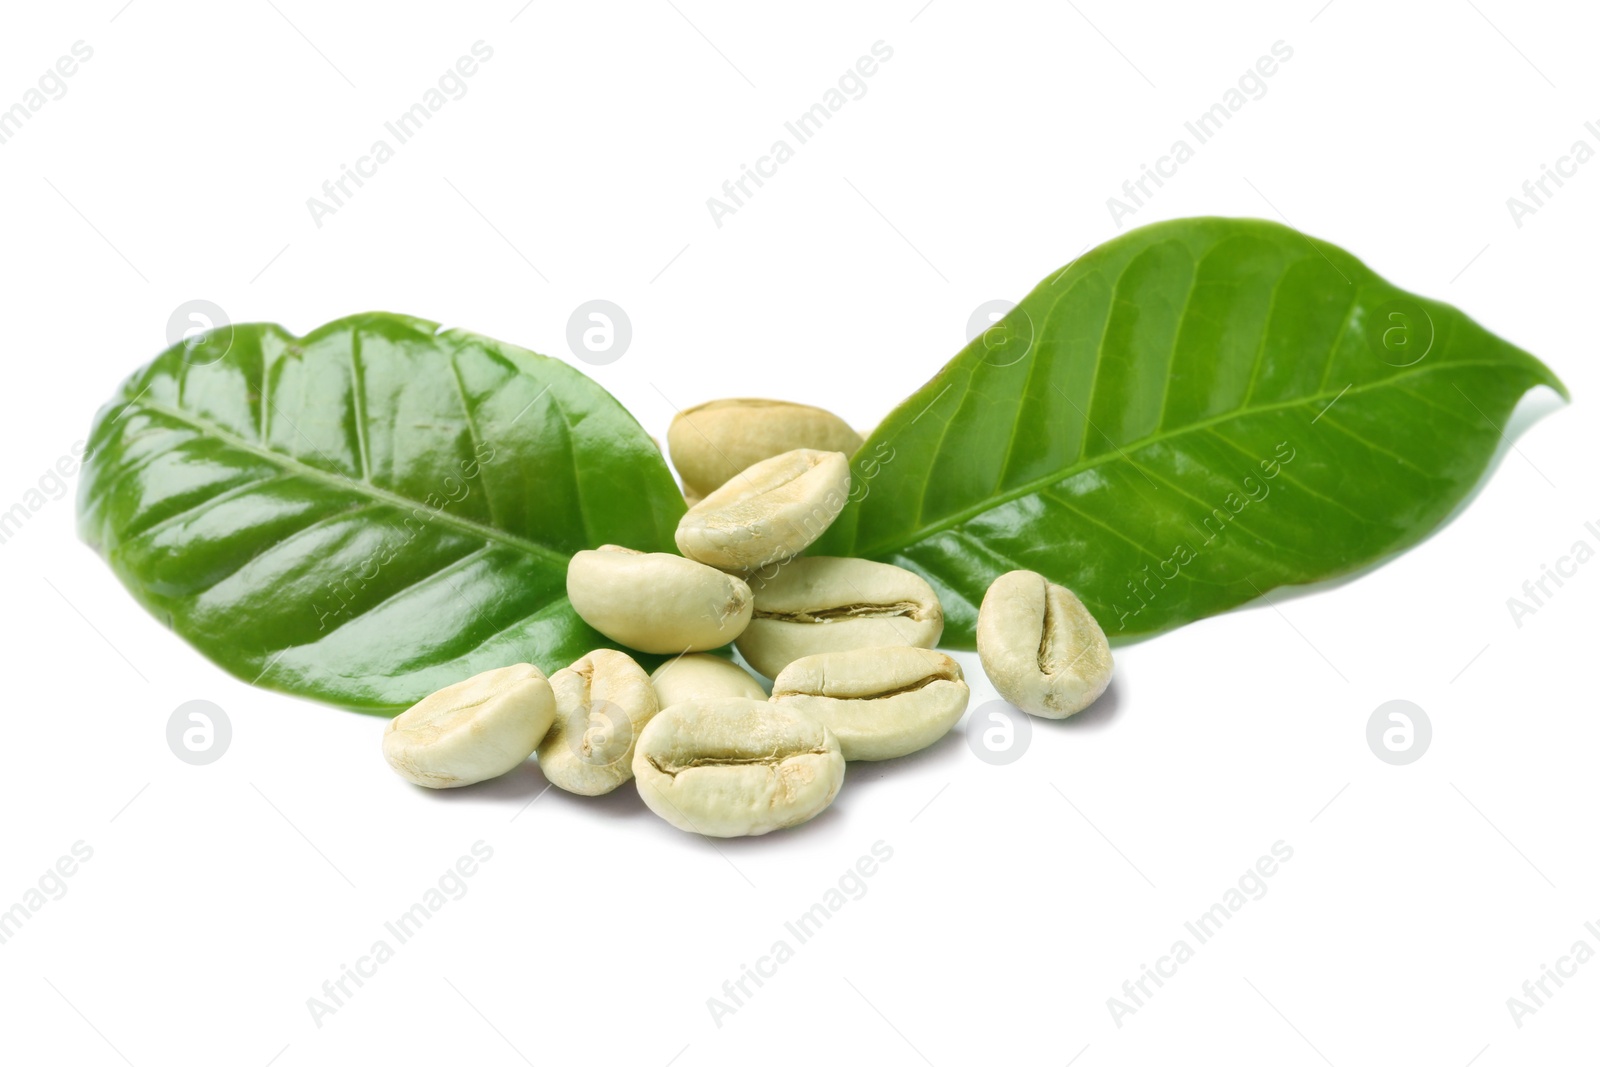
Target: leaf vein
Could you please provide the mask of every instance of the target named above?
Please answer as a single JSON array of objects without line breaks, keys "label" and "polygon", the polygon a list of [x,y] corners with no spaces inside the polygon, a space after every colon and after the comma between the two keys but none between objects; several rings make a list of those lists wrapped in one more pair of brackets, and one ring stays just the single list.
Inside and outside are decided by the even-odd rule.
[{"label": "leaf vein", "polygon": [[[880,541],[858,548],[858,554],[870,558],[877,558],[890,551],[898,551],[931,535],[955,526],[1004,504],[1066,480],[1100,463],[1112,461],[1103,455],[1077,461],[1068,466],[988,498],[928,525],[919,527],[893,541]],[[1303,407],[1333,398],[1331,394],[1320,392],[1296,399],[1280,401],[1225,413],[1184,426],[1151,434],[1140,440],[1128,442],[1127,447],[1136,450],[1172,438],[1235,420]],[[1483,366],[1505,369],[1503,362],[1492,360],[1458,360],[1420,366],[1397,375],[1349,387],[1346,396],[1353,396],[1438,370]]]},{"label": "leaf vein", "polygon": [[1091,524],[1100,527],[1131,546],[1140,552],[1159,562],[1161,558],[1143,545],[1073,504],[1065,498],[1053,493],[1047,487],[1038,491],[1040,496],[1052,501],[1078,515]]},{"label": "leaf vein", "polygon": [[1184,299],[1175,323],[1172,342],[1166,363],[1166,373],[1163,381],[1162,394],[1155,426],[1157,433],[1164,428],[1173,371],[1176,361],[1179,343],[1183,333],[1184,324],[1195,292],[1199,285],[1198,272],[1205,259],[1197,262],[1190,256],[1191,271],[1190,282],[1186,289]]},{"label": "leaf vein", "polygon": [[357,459],[359,466],[359,480],[372,485],[367,413],[366,409],[364,375],[361,356],[362,350],[362,330],[357,326],[350,331],[350,352],[351,396]]},{"label": "leaf vein", "polygon": [[[1238,520],[1238,512],[1234,512],[1225,505],[1220,506],[1212,505],[1191,493],[1150,467],[1137,463],[1129,458],[1130,463],[1143,469],[1178,493],[1204,509],[1204,514],[1201,520],[1202,525],[1218,510],[1222,510],[1229,515],[1229,523],[1235,526],[1260,543],[1278,548],[1284,551],[1302,558],[1309,558],[1306,554],[1295,549],[1244,524]],[[1255,552],[1250,552],[1258,558],[1267,559],[1271,562],[1270,558]],[[1189,524],[1198,534],[1201,530],[1190,521]],[[1221,527],[1218,531],[1220,535],[1226,527]]]},{"label": "leaf vein", "polygon": [[366,616],[378,611],[398,599],[411,594],[437,580],[442,580],[449,574],[470,564],[474,559],[494,550],[495,546],[486,544],[472,550],[443,565],[438,566],[426,576],[408,583],[380,601],[365,608],[339,623],[333,629],[319,635],[315,644],[331,637],[347,626]]},{"label": "leaf vein", "polygon": [[1323,372],[1319,381],[1318,390],[1323,392],[1327,387],[1327,382],[1332,370],[1340,346],[1352,320],[1364,286],[1364,282],[1352,286],[1352,295],[1339,329],[1330,348]]},{"label": "leaf vein", "polygon": [[1279,273],[1272,286],[1266,311],[1263,320],[1261,334],[1252,366],[1252,370],[1242,404],[1247,406],[1253,397],[1261,365],[1263,361],[1267,342],[1272,333],[1272,319],[1279,294],[1285,281],[1290,274],[1286,269]]},{"label": "leaf vein", "polygon": [[145,528],[128,528],[119,532],[124,544],[146,541],[167,529],[185,520],[196,513],[225,502],[235,497],[293,477],[282,471],[275,474],[250,480],[208,497]]},{"label": "leaf vein", "polygon": [[[930,456],[919,494],[913,526],[921,522],[925,506],[928,489],[943,451],[944,443],[962,405],[958,404],[956,410],[945,421],[934,449]],[[973,376],[969,370],[963,383],[964,388],[972,383]]]},{"label": "leaf vein", "polygon": [[[1374,520],[1356,511],[1338,499],[1324,494],[1290,475],[1285,467],[1280,463],[1279,474],[1291,483],[1313,496],[1326,501],[1345,511],[1365,524],[1373,524]],[[1259,463],[1260,457],[1254,455],[1242,446],[1214,429],[1207,428],[1205,432],[1232,448],[1238,453]]]},{"label": "leaf vein", "polygon": [[[455,387],[462,406],[464,421],[474,448],[474,457],[481,457],[483,453],[483,439],[455,358],[461,350],[457,348],[447,360]],[[491,526],[496,526],[498,522],[493,498],[489,490],[488,480],[485,479],[482,486],[488,521]]]},{"label": "leaf vein", "polygon": [[1438,480],[1436,475],[1417,465],[1405,457],[1380,446],[1355,430],[1344,427],[1335,419],[1327,415],[1323,420],[1339,432],[1359,441],[1369,449],[1380,454],[1389,456],[1403,465],[1411,468],[1429,480]]},{"label": "leaf vein", "polygon": [[569,558],[567,554],[524,538],[445,511],[429,508],[427,504],[366,482],[359,482],[345,475],[311,466],[298,459],[247,441],[215,424],[192,413],[146,402],[141,406],[215,437],[227,445],[276,465],[297,476],[371,498],[374,503],[387,505],[409,513],[425,509],[430,521],[436,521],[472,535],[513,548],[527,555],[542,557],[557,562],[564,568]]}]

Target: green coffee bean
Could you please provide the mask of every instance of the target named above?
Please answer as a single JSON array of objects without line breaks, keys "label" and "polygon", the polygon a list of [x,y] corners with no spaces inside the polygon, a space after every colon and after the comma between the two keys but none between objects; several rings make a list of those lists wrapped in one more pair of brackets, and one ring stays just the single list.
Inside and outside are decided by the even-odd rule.
[{"label": "green coffee bean", "polygon": [[410,782],[431,788],[448,788],[469,785],[507,773],[526,761],[551,726],[556,708],[551,686],[539,669],[526,663],[486,671],[433,693],[390,721],[383,735],[381,750],[395,772]]},{"label": "green coffee bean", "polygon": [[793,557],[817,539],[837,517],[848,498],[850,479],[848,460],[844,453],[798,449],[767,459],[744,470],[690,508],[680,522],[675,535],[677,546],[687,557],[725,570],[750,571]]},{"label": "green coffee bean", "polygon": [[633,768],[640,795],[654,812],[679,829],[714,837],[758,835],[807,821],[830,805],[842,784],[845,764],[837,739],[817,721],[792,709],[740,697],[680,702],[659,712],[644,729],[634,753]]},{"label": "green coffee bean", "polygon": [[591,796],[610,792],[632,777],[632,757],[638,734],[658,709],[656,694],[645,671],[627,654],[609,649],[598,649],[549,677],[557,708],[553,723],[537,750],[540,768],[551,783],[566,791]]},{"label": "green coffee bean", "polygon": [[775,679],[771,700],[776,704],[797,709],[817,720],[837,737],[845,760],[882,760],[900,757],[924,749],[945,735],[966,710],[970,693],[959,665],[950,657],[937,651],[914,647],[864,648],[809,656],[791,662]]},{"label": "green coffee bean", "polygon": [[755,600],[751,622],[737,641],[737,648],[753,668],[772,679],[790,663],[804,656],[864,648],[892,646],[934,647],[943,633],[943,612],[934,590],[923,578],[905,569],[864,559],[819,556],[794,559],[749,577]]},{"label": "green coffee bean", "polygon": [[567,594],[575,612],[602,634],[631,648],[650,653],[672,654],[703,650],[727,644],[742,632],[752,612],[752,594],[744,581],[707,565],[667,553],[644,553],[608,544],[597,550],[580,551],[571,558],[567,574]]},{"label": "green coffee bean", "polygon": [[707,699],[722,697],[742,697],[764,701],[767,695],[753,675],[732,661],[715,655],[701,653],[676,657],[661,665],[650,677],[659,705],[664,708],[692,698]]},{"label": "green coffee bean", "polygon": [[673,420],[666,437],[673,464],[682,478],[687,493],[700,498],[718,488],[741,471],[764,460],[795,449],[809,449],[853,455],[863,439],[839,417],[818,407],[775,400],[737,398],[710,401],[682,411]]},{"label": "green coffee bean", "polygon": [[1113,664],[1110,648],[1102,628],[1074,593],[1032,571],[1018,570],[1004,574],[991,584],[981,604],[976,629],[977,648],[985,671],[1001,696],[1020,710],[1046,718],[1064,718],[1083,710],[1102,694],[1111,680]]}]

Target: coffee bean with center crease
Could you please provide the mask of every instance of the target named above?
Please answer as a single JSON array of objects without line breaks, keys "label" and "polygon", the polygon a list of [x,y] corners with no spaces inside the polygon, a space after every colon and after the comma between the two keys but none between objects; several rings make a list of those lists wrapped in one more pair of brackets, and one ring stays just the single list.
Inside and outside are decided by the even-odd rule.
[{"label": "coffee bean with center crease", "polygon": [[751,620],[735,645],[753,668],[772,679],[795,659],[820,653],[889,646],[935,647],[943,631],[944,615],[935,591],[923,578],[903,568],[862,559],[817,556],[797,558],[774,568],[776,573],[750,576],[755,605]]},{"label": "coffee bean with center crease", "polygon": [[518,664],[482,672],[431,694],[388,722],[382,737],[382,753],[396,773],[410,782],[430,788],[449,788],[469,785],[502,775],[520,766],[531,755],[552,724],[556,706],[552,688],[542,672],[530,664]]},{"label": "coffee bean with center crease", "polygon": [[1001,575],[990,585],[980,607],[975,638],[983,667],[1001,697],[1023,711],[1046,718],[1065,718],[1085,709],[1104,692],[1112,678],[1113,660],[1107,639],[1099,624],[1076,594],[1032,571],[1018,570]]},{"label": "coffee bean with center crease", "polygon": [[599,648],[551,676],[549,682],[555,696],[556,712],[552,725],[537,750],[540,769],[552,784],[571,793],[589,796],[602,795],[617,788],[632,776],[631,761],[637,736],[659,707],[649,676],[631,657],[619,651]]},{"label": "coffee bean with center crease", "polygon": [[808,821],[834,800],[843,781],[845,763],[838,741],[821,723],[795,710],[764,702],[735,697],[681,702],[658,713],[643,730],[635,751],[633,768],[640,795],[654,812],[679,829],[714,837],[759,835]]},{"label": "coffee bean with center crease", "polygon": [[849,495],[850,477],[848,460],[844,453],[799,449],[770,458],[747,468],[689,508],[676,529],[675,542],[686,557],[729,571],[753,571],[795,556],[817,539],[839,515]]},{"label": "coffee bean with center crease", "polygon": [[837,737],[845,760],[882,760],[900,757],[924,749],[945,735],[965,711],[970,694],[960,667],[948,654],[918,647],[886,647],[827,653],[805,657],[788,664],[774,680],[772,702],[797,709],[816,719]]},{"label": "coffee bean with center crease", "polygon": [[609,544],[597,550],[578,551],[568,564],[566,588],[573,610],[600,633],[628,647],[649,653],[674,654],[718,647],[731,641],[744,629],[752,607],[750,591],[743,579],[671,553],[646,553]]},{"label": "coffee bean with center crease", "polygon": [[681,411],[672,421],[666,437],[673,464],[682,478],[687,496],[703,497],[752,465],[788,451],[802,448],[853,455],[862,443],[862,437],[837,415],[815,406],[776,400],[747,398],[731,398],[707,402]]}]

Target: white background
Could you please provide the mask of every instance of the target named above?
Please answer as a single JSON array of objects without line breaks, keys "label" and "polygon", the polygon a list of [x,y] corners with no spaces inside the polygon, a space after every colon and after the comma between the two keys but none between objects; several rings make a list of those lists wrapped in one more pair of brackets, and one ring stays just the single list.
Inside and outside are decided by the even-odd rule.
[{"label": "white background", "polygon": [[[1350,249],[1399,285],[1452,302],[1550,363],[1579,399],[1529,398],[1479,495],[1435,537],[1357,580],[1252,606],[1118,651],[1116,685],[1097,708],[1067,723],[1037,723],[1029,751],[1007,768],[980,763],[959,735],[895,765],[852,765],[837,805],[804,829],[715,845],[668,828],[627,789],[598,802],[549,791],[536,770],[448,796],[408,788],[378,758],[380,721],[249,688],[209,664],[142,611],[74,534],[71,494],[45,504],[0,550],[7,634],[0,909],[17,902],[79,840],[94,854],[0,951],[0,1058],[77,1064],[620,1063],[1148,1064],[1205,1060],[1272,1064],[1571,1063],[1593,1055],[1600,962],[1586,964],[1518,1028],[1505,1002],[1600,924],[1594,665],[1600,562],[1587,564],[1519,628],[1505,602],[1597,525],[1594,330],[1600,161],[1587,164],[1519,228],[1505,202],[1600,120],[1592,9],[1501,1],[1182,4],[904,2],[768,5],[656,0],[604,5],[538,0],[434,4],[103,1],[8,8],[0,38],[0,107],[10,106],[79,39],[94,55],[0,152],[0,289],[7,312],[0,511],[19,501],[78,440],[121,378],[165,346],[168,315],[195,297],[302,332],[356,310],[404,310],[570,359],[565,322],[578,303],[604,297],[627,309],[635,336],[622,360],[587,370],[661,437],[674,408],[728,394],[815,401],[869,426],[956,352],[974,307],[1010,298],[1116,230],[1105,203],[1281,39],[1293,58],[1129,223],[1204,213],[1279,218]],[[481,38],[495,53],[428,126],[319,229],[305,204]],[[881,39],[894,56],[747,204],[715,226],[705,203]],[[306,1005],[480,839],[494,851],[467,888],[319,1027]],[[1280,839],[1294,858],[1120,1028],[1106,1006]],[[706,1006],[879,840],[894,854],[815,938],[718,1027]],[[233,722],[232,747],[212,766],[189,767],[167,750],[166,719],[189,699],[216,701]],[[1421,761],[1393,768],[1367,749],[1367,717],[1397,697],[1426,709],[1435,737]],[[994,697],[973,656],[963,656],[978,704]]]}]

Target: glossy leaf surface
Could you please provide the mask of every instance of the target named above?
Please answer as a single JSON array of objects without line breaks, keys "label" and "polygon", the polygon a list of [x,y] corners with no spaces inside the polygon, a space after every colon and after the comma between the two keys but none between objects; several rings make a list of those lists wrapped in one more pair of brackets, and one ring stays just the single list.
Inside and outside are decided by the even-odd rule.
[{"label": "glossy leaf surface", "polygon": [[1201,218],[1154,224],[1105,243],[1048,279],[885,420],[853,460],[854,502],[812,552],[864,556],[911,568],[935,584],[947,613],[944,644],[972,648],[976,610],[990,581],[1010,569],[1033,569],[1078,592],[1113,639],[1157,632],[1236,606],[1276,586],[1311,582],[1353,570],[1419,541],[1438,525],[1479,481],[1517,399],[1535,385],[1562,386],[1543,364],[1446,305],[1399,291],[1341,249],[1268,221]]},{"label": "glossy leaf surface", "polygon": [[168,350],[127,380],[94,422],[80,488],[79,530],[141,603],[207,656],[243,680],[359,710],[392,714],[434,690],[488,668],[529,660],[549,673],[608,641],[577,619],[565,598],[565,570],[572,552],[604,543],[668,552],[684,504],[658,450],[629,414],[601,387],[563,363],[513,346],[403,315],[371,314],[342,319],[299,339],[272,325],[234,325]]}]

